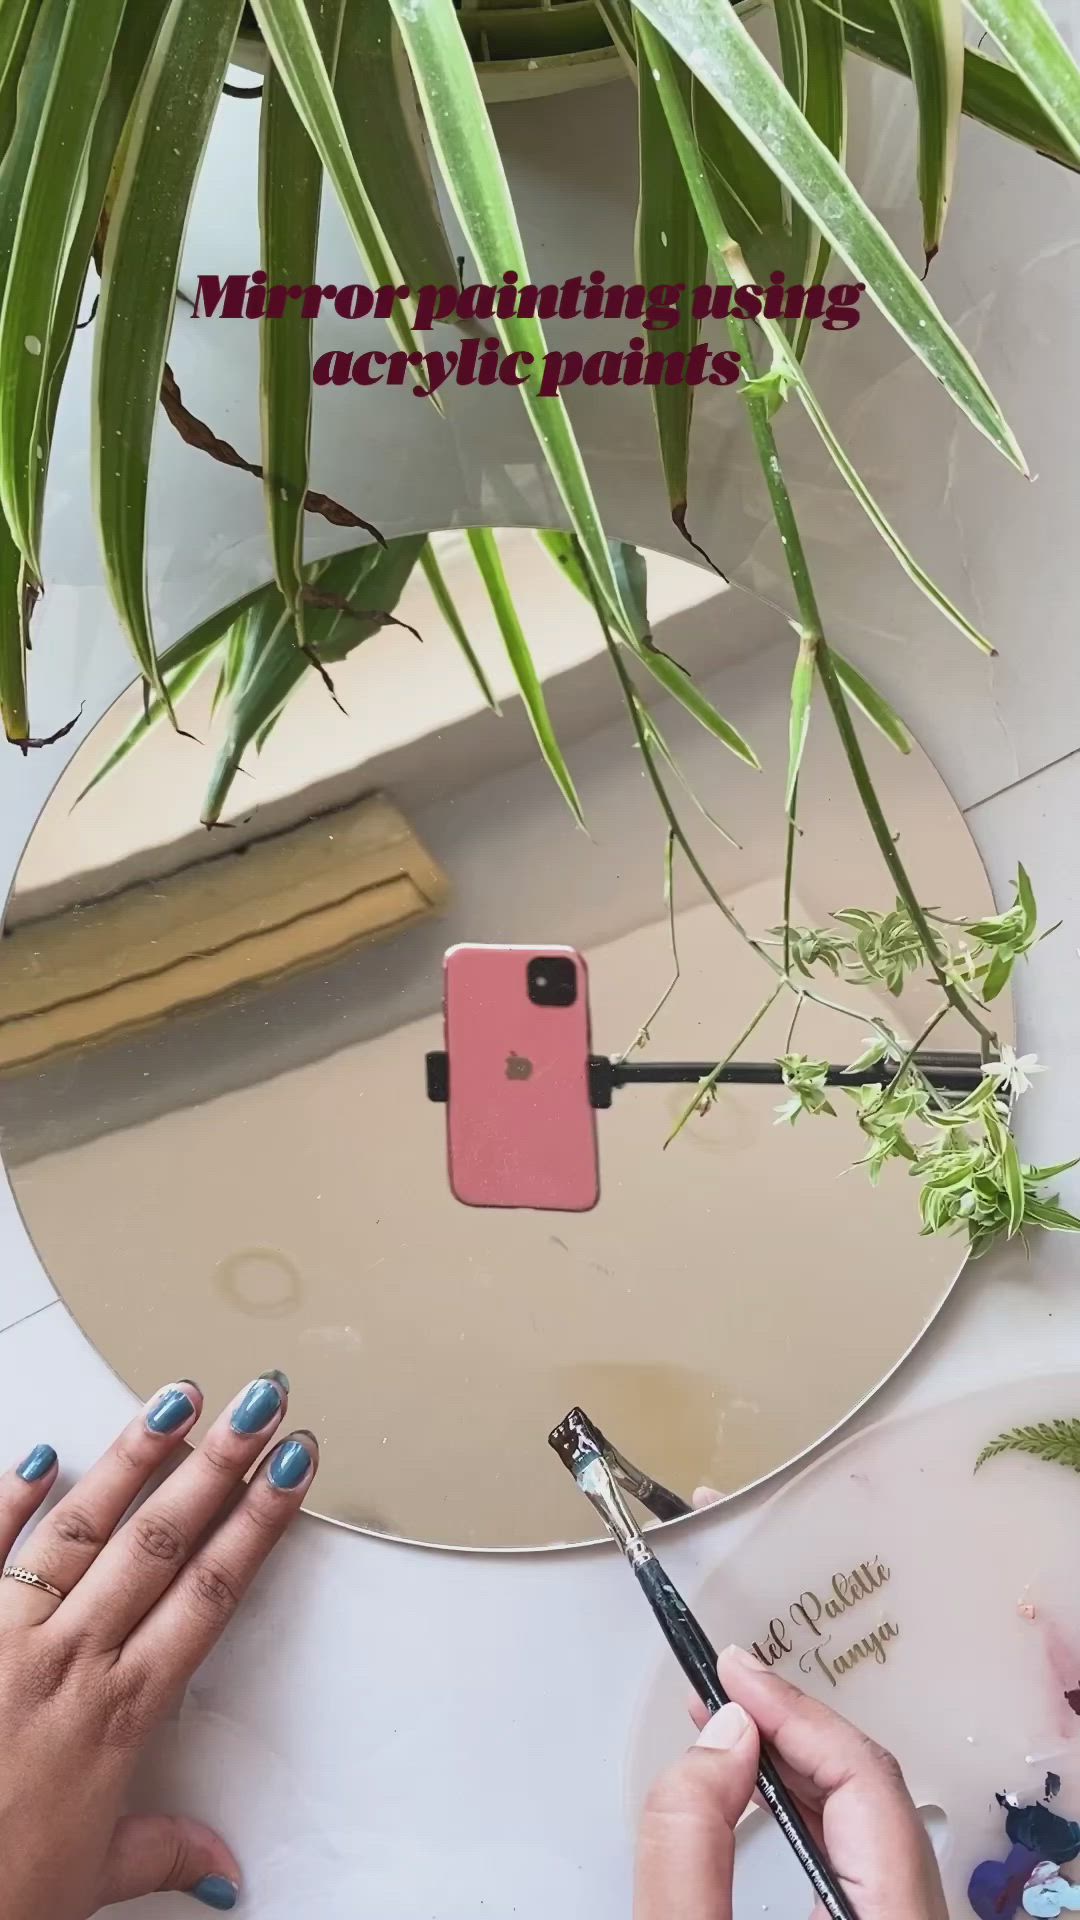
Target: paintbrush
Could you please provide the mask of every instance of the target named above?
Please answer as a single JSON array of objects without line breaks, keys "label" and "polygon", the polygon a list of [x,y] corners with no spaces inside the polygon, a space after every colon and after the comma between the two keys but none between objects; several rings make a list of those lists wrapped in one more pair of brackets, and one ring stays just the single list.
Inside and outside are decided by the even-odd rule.
[{"label": "paintbrush", "polygon": [[[729,1702],[718,1678],[716,1650],[645,1540],[624,1499],[605,1456],[603,1437],[580,1408],[573,1408],[549,1435],[549,1442],[597,1512],[630,1565],[679,1664],[710,1714]],[[829,1920],[858,1920],[823,1858],[767,1750],[762,1747],[756,1789],[803,1868]]]}]

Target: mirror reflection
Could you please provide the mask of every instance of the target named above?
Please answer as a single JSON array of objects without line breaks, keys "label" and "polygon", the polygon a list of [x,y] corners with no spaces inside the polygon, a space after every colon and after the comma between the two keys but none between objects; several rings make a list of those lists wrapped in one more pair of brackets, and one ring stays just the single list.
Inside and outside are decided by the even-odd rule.
[{"label": "mirror reflection", "polygon": [[[321,668],[277,645],[256,601],[177,675],[179,735],[129,688],[72,758],[26,847],[0,947],[0,1125],[6,1166],[28,1229],[64,1301],[106,1360],[138,1394],[188,1373],[216,1406],[243,1375],[276,1366],[292,1378],[292,1416],[322,1441],[316,1510],[339,1523],[438,1546],[527,1549],[599,1538],[600,1523],[546,1447],[548,1429],[580,1403],[627,1463],[684,1509],[701,1488],[729,1496],[790,1463],[860,1406],[920,1338],[957,1278],[961,1242],[922,1238],[911,1182],[890,1166],[876,1189],[852,1165],[865,1151],[852,1100],[838,1093],[834,1118],[776,1125],[783,1086],[719,1081],[691,1115],[701,1067],[724,1060],[770,991],[768,971],[675,848],[593,609],[562,560],[531,531],[501,531],[490,544],[537,669],[551,731],[544,765],[475,545],[459,532],[417,542],[391,593],[367,549],[318,573],[311,603]],[[649,641],[757,749],[757,772],[640,671],[638,694],[660,735],[645,735],[701,867],[740,925],[764,941],[782,919],[791,633],[785,620],[683,560],[646,555]],[[812,724],[803,765],[792,921],[818,927],[846,903],[889,909],[893,895],[831,728]],[[925,899],[985,912],[992,898],[967,826],[919,747],[903,758],[860,721],[863,749]],[[876,986],[829,996],[860,1010],[864,1024],[822,1005],[777,999],[739,1055],[764,1066],[788,1052],[845,1065],[861,1052],[872,1015],[915,1035],[938,999],[915,969],[898,999]],[[933,1046],[962,1052],[971,1037],[947,1018]],[[685,1076],[634,1074],[664,1062]]]}]

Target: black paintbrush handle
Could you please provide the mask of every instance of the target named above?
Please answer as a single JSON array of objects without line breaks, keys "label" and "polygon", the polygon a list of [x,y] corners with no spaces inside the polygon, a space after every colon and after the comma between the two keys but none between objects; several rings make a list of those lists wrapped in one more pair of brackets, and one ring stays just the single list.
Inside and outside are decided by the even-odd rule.
[{"label": "black paintbrush handle", "polygon": [[[716,1652],[685,1601],[649,1549],[633,1561],[635,1575],[668,1642],[689,1682],[712,1714],[729,1701],[718,1678]],[[858,1920],[818,1850],[792,1798],[763,1747],[757,1778],[758,1792],[802,1866],[830,1920]]]}]

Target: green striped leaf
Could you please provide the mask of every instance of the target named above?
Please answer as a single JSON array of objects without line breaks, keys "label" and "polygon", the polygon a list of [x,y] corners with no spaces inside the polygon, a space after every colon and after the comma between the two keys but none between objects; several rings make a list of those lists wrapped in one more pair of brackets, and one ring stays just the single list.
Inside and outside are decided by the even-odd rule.
[{"label": "green striped leaf", "polygon": [[[483,283],[497,285],[505,272],[514,271],[523,285],[531,280],[500,154],[452,0],[391,0],[414,75],[435,154]],[[492,322],[506,352],[524,355],[518,365],[528,378],[519,391],[572,527],[582,544],[600,599],[618,625],[624,616],[592,490],[564,402],[559,395],[539,396],[547,343],[537,319],[496,319]]]},{"label": "green striped leaf", "polygon": [[80,308],[117,149],[153,45],[167,9],[168,0],[142,0],[138,6],[127,6],[113,53],[105,95],[95,121],[86,162],[86,183],[57,297],[49,338],[47,378],[36,430],[35,454],[40,450],[32,476],[32,495],[29,506],[36,544],[39,549],[46,488],[56,416],[74,340]]},{"label": "green striped leaf", "polygon": [[115,771],[159,726],[164,719],[171,716],[182,697],[194,687],[219,654],[221,644],[220,640],[171,669],[166,669],[162,660],[162,676],[168,695],[168,703],[155,692],[150,693],[144,707],[77,796],[73,804],[77,804]]},{"label": "green striped leaf", "polygon": [[[1080,167],[1080,161],[1016,72],[1004,64],[968,46],[964,57],[962,103],[963,114],[1051,159],[1075,169]],[[909,56],[893,12],[892,0],[844,0],[844,30],[849,47],[863,58],[910,76]]]},{"label": "green striped leaf", "polygon": [[486,704],[495,712],[500,712],[499,704],[458,611],[429,538],[425,543],[421,555],[421,566],[438,609],[460,648]]},{"label": "green striped leaf", "polygon": [[[268,315],[260,321],[260,387],[264,491],[276,580],[303,639],[302,577],[305,504],[308,487],[312,402],[312,319],[304,315],[301,302],[289,299],[280,315]],[[260,126],[259,210],[262,241],[261,261],[268,288],[276,285],[308,287],[315,280],[322,182],[322,165],[276,67],[269,68],[264,86]],[[345,0],[306,0],[315,41],[331,75],[335,69]]]},{"label": "green striped leaf", "polygon": [[[652,86],[638,88],[639,152],[639,202],[636,233],[637,277],[646,287],[672,285],[683,288],[676,325],[663,333],[664,352],[689,356],[697,342],[700,328],[693,311],[692,292],[704,280],[707,257],[704,239],[663,110]],[[681,532],[686,522],[694,386],[684,380],[670,386],[666,381],[652,388],[652,400],[671,518]],[[686,68],[682,68],[678,77],[688,103],[692,81]]]},{"label": "green striped leaf", "polygon": [[[805,95],[803,109],[807,122],[842,167],[845,155],[847,127],[847,100],[844,68],[845,48],[843,29],[838,13],[814,0],[799,0],[803,18],[803,39],[805,63]],[[828,240],[807,221],[807,253],[795,280],[802,285],[822,284],[828,269],[832,253]],[[797,358],[802,359],[812,333],[812,321],[807,316],[791,325]]]},{"label": "green striped leaf", "polygon": [[383,230],[394,232],[393,245],[404,284],[413,289],[428,285],[457,285],[457,264],[446,234],[432,176],[425,131],[412,76],[388,0],[348,0],[335,86],[335,94],[350,147]]},{"label": "green striped leaf", "polygon": [[1080,161],[1080,70],[1039,0],[967,0],[973,14],[992,37],[1059,132],[1075,160]]},{"label": "green striped leaf", "polygon": [[[250,616],[273,601],[280,603],[274,583],[268,583],[234,600],[198,624],[160,654],[160,670],[170,703],[188,690],[209,663],[230,650],[244,633]],[[147,699],[146,708],[121,741],[102,762],[76,798],[76,803],[97,786],[154,729],[171,708],[155,692]]]},{"label": "green striped leaf", "polygon": [[105,248],[95,348],[92,463],[95,513],[108,588],[144,676],[167,701],[156,658],[147,584],[147,487],[160,388],[175,302],[181,248],[196,178],[235,38],[243,0],[172,0],[143,79],[125,146],[122,170]]},{"label": "green striped leaf", "polygon": [[8,741],[17,744],[26,742],[29,736],[26,667],[26,629],[23,560],[5,520],[0,517],[0,717]]},{"label": "green striped leaf", "polygon": [[[808,63],[806,11],[802,0],[774,0],[774,12],[779,46],[781,71],[784,83],[800,114],[805,116],[807,100],[807,67]],[[811,237],[812,229],[807,213],[796,199],[790,205],[789,220],[792,244],[792,277],[797,283],[805,280],[814,250]]]},{"label": "green striped leaf", "polygon": [[[982,652],[994,653],[991,645],[934,582],[906,548],[837,439],[780,324],[762,315],[757,323],[773,350],[773,367],[793,387],[842,477],[895,558],[927,598]],[[750,271],[727,231],[707,174],[700,162],[692,129],[672,74],[672,58],[663,40],[651,27],[643,27],[643,40],[648,48],[648,60],[641,69],[641,84],[650,83],[658,88],[692,192],[718,281],[751,284]]]},{"label": "green striped leaf", "polygon": [[125,0],[94,0],[93,6],[69,7],[53,64],[30,165],[22,186],[20,214],[0,312],[0,504],[33,578],[42,579],[37,537],[36,472],[44,457],[38,431],[51,355],[50,344],[53,317],[74,221],[84,189],[87,146],[104,91]]},{"label": "green striped leaf", "polygon": [[958,406],[1009,460],[1026,472],[1023,457],[982,375],[886,232],[852,186],[838,161],[811,129],[728,0],[634,0],[637,10],[655,29],[650,45],[662,34],[757,147],[833,248],[845,259],[907,345],[945,387]]},{"label": "green striped leaf", "polygon": [[[66,0],[48,0],[36,21],[29,46],[26,75],[19,99],[16,121],[0,166],[0,291],[2,295],[18,223],[22,184],[28,172],[50,81],[51,72],[65,24]],[[26,682],[27,599],[21,588],[20,553],[4,518],[0,514],[0,713],[8,739],[25,742],[29,735]]]},{"label": "green striped leaf", "polygon": [[[622,599],[629,612],[629,625],[618,629],[641,664],[682,707],[748,765],[758,769],[760,764],[752,748],[734,726],[712,704],[685,671],[652,643],[647,608],[647,566],[644,556],[632,543],[609,541],[609,548]],[[596,600],[580,558],[580,551],[572,535],[546,530],[538,536],[578,590],[596,607]]]},{"label": "green striped leaf", "polygon": [[[625,613],[615,624],[620,635],[633,646],[651,633],[646,604],[646,562],[643,555],[626,540],[608,540],[607,547],[613,573],[625,605]],[[551,556],[555,564],[596,612],[596,596],[584,567],[576,534],[565,534],[556,528],[541,528],[535,537]]]},{"label": "green striped leaf", "polygon": [[785,795],[785,809],[789,818],[793,818],[794,800],[809,727],[816,667],[816,641],[806,634],[801,639],[791,684],[789,723],[789,756]]},{"label": "green striped leaf", "polygon": [[837,679],[851,700],[901,754],[909,754],[911,750],[911,739],[899,718],[886,700],[859,672],[852,664],[830,647],[830,655]]},{"label": "green striped leaf", "polygon": [[42,0],[5,0],[0,7],[0,156],[6,151],[16,124],[18,90],[25,60]]},{"label": "green striped leaf", "polygon": [[1003,1129],[1002,1152],[1002,1171],[1009,1207],[1008,1238],[1012,1239],[1023,1223],[1027,1198],[1023,1175],[1015,1142],[1010,1133]]},{"label": "green striped leaf", "polygon": [[[401,285],[401,273],[395,256],[379,221],[353,155],[332,86],[304,0],[250,0],[270,55],[332,182],[373,286]],[[412,301],[394,301],[389,326],[405,352],[421,351],[411,323]]]},{"label": "green striped leaf", "polygon": [[691,121],[700,158],[726,226],[739,243],[761,285],[775,268],[780,269],[791,284],[800,278],[790,228],[779,184],[762,158],[705,87],[691,75]]},{"label": "green striped leaf", "polygon": [[702,725],[740,759],[755,769],[760,769],[760,763],[753,749],[733,725],[724,718],[700,690],[684,669],[654,647],[643,647],[636,656],[656,681]]},{"label": "green striped leaf", "polygon": [[[243,669],[229,706],[226,737],[216,758],[204,800],[202,818],[208,826],[218,821],[245,753],[265,740],[304,675],[317,671],[301,651],[289,611],[274,586],[269,599],[254,610]],[[351,550],[308,570],[308,578],[329,596],[346,601],[352,613],[310,605],[306,609],[306,640],[324,666],[342,660],[386,625],[420,556],[426,536],[409,536],[388,542],[386,549],[372,546]]]},{"label": "green striped leaf", "polygon": [[892,0],[908,53],[918,106],[918,179],[923,218],[923,243],[928,267],[940,246],[955,169],[963,86],[964,55],[963,34],[963,0]]},{"label": "green striped leaf", "polygon": [[524,706],[544,759],[578,824],[584,825],[582,810],[571,776],[555,734],[539,677],[510,591],[494,534],[487,528],[468,529],[467,538],[486,588]]}]

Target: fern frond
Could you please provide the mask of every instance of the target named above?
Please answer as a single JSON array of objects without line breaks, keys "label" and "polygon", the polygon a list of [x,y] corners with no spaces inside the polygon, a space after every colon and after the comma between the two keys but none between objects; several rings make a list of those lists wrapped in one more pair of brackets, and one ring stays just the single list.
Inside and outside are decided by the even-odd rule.
[{"label": "fern frond", "polygon": [[1013,1429],[1000,1435],[982,1450],[975,1463],[975,1472],[988,1460],[1006,1452],[1021,1452],[1080,1472],[1080,1418],[1063,1418]]}]

